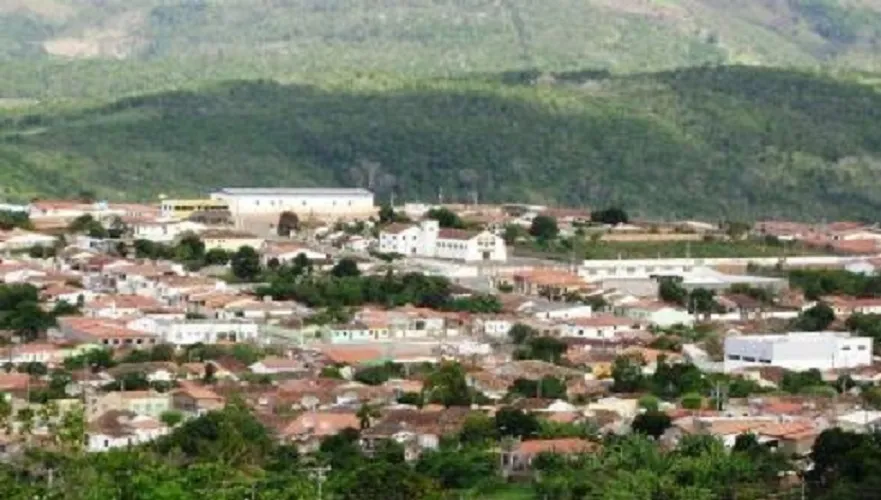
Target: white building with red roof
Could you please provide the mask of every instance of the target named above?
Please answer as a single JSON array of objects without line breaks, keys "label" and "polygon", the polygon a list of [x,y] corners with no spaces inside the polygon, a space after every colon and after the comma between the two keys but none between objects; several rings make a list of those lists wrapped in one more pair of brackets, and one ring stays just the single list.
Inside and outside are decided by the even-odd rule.
[{"label": "white building with red roof", "polygon": [[417,225],[391,225],[381,231],[379,241],[379,251],[385,253],[392,253],[410,256],[427,257],[471,262],[486,261],[502,262],[507,260],[507,250],[503,239],[488,231],[471,231],[459,229],[440,228],[436,220],[426,220]]}]

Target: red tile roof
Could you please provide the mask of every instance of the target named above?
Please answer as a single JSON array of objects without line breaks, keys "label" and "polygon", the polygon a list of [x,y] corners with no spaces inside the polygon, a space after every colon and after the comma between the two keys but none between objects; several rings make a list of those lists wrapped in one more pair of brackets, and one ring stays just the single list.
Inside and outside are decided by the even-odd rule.
[{"label": "red tile roof", "polygon": [[597,450],[600,447],[595,443],[581,439],[573,438],[562,438],[561,439],[533,440],[520,442],[513,450],[515,453],[527,455],[536,455],[541,453],[572,454],[589,453]]},{"label": "red tile roof", "polygon": [[459,229],[444,228],[439,230],[438,239],[456,240],[465,241],[471,240],[481,233],[478,231],[471,231]]},{"label": "red tile roof", "polygon": [[382,232],[388,234],[399,234],[411,228],[418,227],[411,224],[395,223],[382,229]]}]

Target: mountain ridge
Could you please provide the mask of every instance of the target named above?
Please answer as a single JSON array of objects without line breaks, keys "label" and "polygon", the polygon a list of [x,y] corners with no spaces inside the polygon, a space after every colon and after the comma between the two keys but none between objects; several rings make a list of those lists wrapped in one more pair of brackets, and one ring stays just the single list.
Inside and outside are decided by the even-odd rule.
[{"label": "mountain ridge", "polygon": [[368,4],[358,0],[234,0],[220,2],[205,0],[11,0],[0,6],[0,59],[13,60],[91,59],[153,61],[195,60],[200,66],[233,65],[252,58],[279,59],[308,71],[353,70],[405,72],[420,75],[442,75],[530,68],[553,71],[589,67],[621,72],[652,71],[704,64],[753,64],[783,66],[828,66],[875,70],[879,68],[878,49],[881,43],[881,3],[877,0],[563,0],[507,0],[464,2],[456,0],[389,0]]}]

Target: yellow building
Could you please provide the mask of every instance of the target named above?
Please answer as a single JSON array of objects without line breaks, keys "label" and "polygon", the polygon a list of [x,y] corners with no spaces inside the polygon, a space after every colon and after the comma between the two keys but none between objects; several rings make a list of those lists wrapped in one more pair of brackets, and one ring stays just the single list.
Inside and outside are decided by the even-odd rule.
[{"label": "yellow building", "polygon": [[207,199],[166,199],[161,202],[160,207],[162,216],[177,219],[186,219],[196,212],[209,211],[229,210],[229,203],[223,200]]}]

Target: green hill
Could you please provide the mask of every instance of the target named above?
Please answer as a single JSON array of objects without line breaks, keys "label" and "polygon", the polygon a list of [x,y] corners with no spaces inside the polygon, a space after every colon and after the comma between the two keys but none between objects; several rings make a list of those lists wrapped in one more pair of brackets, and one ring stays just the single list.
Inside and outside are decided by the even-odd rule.
[{"label": "green hill", "polygon": [[435,200],[441,190],[446,200],[469,200],[475,191],[482,200],[601,206],[617,202],[639,214],[736,217],[785,216],[804,218],[875,217],[881,208],[881,95],[872,87],[799,72],[741,67],[724,67],[616,77],[588,72],[546,76],[531,85],[533,75],[514,74],[463,79],[402,79],[371,76],[328,79],[319,84],[280,84],[268,81],[232,82],[200,90],[131,97],[98,106],[7,110],[0,124],[0,183],[11,197],[72,194],[87,189],[111,198],[201,193],[219,186],[274,185],[358,185],[371,187],[383,198]]},{"label": "green hill", "polygon": [[48,87],[60,72],[90,72],[90,64],[58,68],[59,59],[105,61],[105,70],[117,75],[128,68],[126,61],[148,62],[162,66],[172,81],[201,72],[241,78],[276,77],[313,71],[360,70],[441,76],[534,67],[545,70],[567,70],[587,67],[621,72],[658,70],[703,64],[822,65],[874,70],[879,68],[878,48],[881,41],[881,0],[386,0],[370,2],[363,0],[7,0],[0,3],[0,61],[39,63],[24,68],[23,75],[9,75],[15,66],[0,66],[7,79],[22,76]]}]

